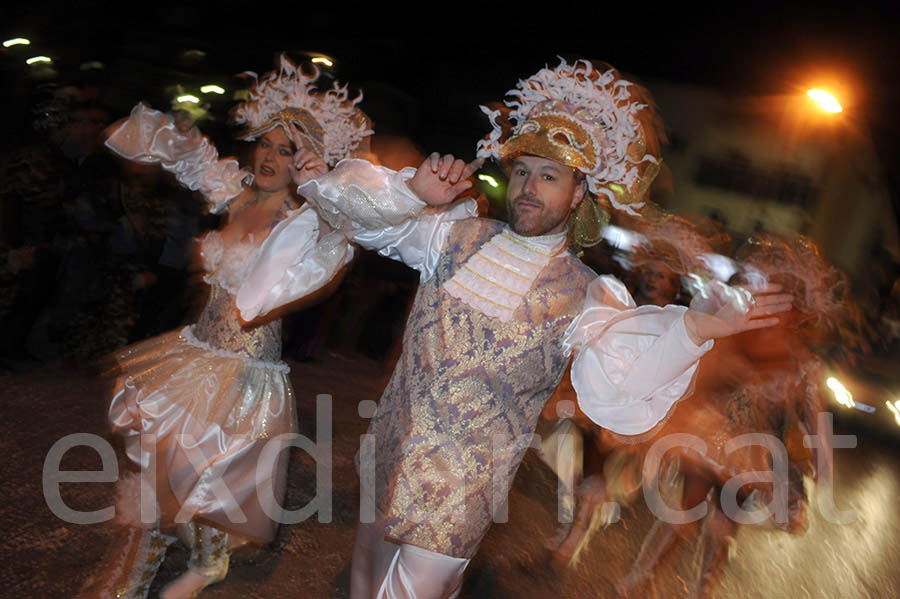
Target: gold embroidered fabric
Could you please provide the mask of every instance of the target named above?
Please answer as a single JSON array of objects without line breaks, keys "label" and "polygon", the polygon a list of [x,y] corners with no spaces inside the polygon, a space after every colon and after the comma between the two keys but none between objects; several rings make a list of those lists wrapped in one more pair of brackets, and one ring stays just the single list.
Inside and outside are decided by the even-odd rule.
[{"label": "gold embroidered fabric", "polygon": [[376,480],[380,508],[386,515],[386,534],[395,540],[455,557],[472,558],[491,523],[494,510],[503,505],[517,469],[530,442],[541,409],[562,375],[568,360],[560,341],[570,321],[580,312],[588,284],[596,275],[569,253],[552,261],[542,270],[508,322],[488,316],[447,293],[442,286],[479,248],[502,229],[502,223],[485,219],[468,219],[454,224],[435,276],[420,288],[407,325],[402,354],[369,430],[376,436]]},{"label": "gold embroidered fabric", "polygon": [[196,324],[192,326],[192,331],[197,339],[212,346],[250,359],[276,363],[280,362],[282,345],[281,336],[281,320],[273,320],[259,326],[245,326],[239,319],[233,296],[218,285],[213,285],[210,290],[210,296],[206,306]]}]

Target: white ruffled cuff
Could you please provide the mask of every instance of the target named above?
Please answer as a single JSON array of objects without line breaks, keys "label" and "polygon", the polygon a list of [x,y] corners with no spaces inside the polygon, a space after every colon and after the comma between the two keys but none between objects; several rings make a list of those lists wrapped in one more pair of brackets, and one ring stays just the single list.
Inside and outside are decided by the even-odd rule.
[{"label": "white ruffled cuff", "polygon": [[408,167],[398,172],[360,159],[344,159],[334,169],[319,178],[311,180],[298,187],[297,192],[315,205],[323,219],[336,229],[347,232],[359,229],[373,230],[398,225],[418,215],[427,206],[407,186],[406,181],[414,176],[416,169]]},{"label": "white ruffled cuff", "polygon": [[373,230],[358,229],[353,232],[352,239],[364,248],[377,251],[381,255],[401,262],[419,271],[421,284],[428,281],[433,275],[438,266],[446,239],[454,222],[478,216],[477,201],[469,199],[446,208],[427,208],[417,218],[407,220],[399,225]]},{"label": "white ruffled cuff", "polygon": [[341,233],[334,230],[318,240],[319,224],[315,211],[304,207],[290,215],[276,226],[261,246],[256,262],[236,294],[236,304],[244,321],[250,321],[277,308],[304,297],[324,287],[354,255],[354,250]]},{"label": "white ruffled cuff", "polygon": [[714,344],[710,340],[699,347],[690,339],[684,326],[684,314],[687,309],[682,306],[635,306],[624,285],[613,277],[600,277],[590,286],[583,313],[570,326],[564,341],[566,348],[576,350],[571,373],[580,408],[599,426],[623,435],[635,435],[649,431],[665,418],[674,404],[690,392],[699,360]]},{"label": "white ruffled cuff", "polygon": [[241,193],[243,181],[251,174],[247,171],[242,170],[235,159],[219,159],[217,151],[208,138],[203,136],[195,126],[186,134],[180,132],[168,116],[139,103],[135,106],[130,115],[105,142],[106,146],[122,157],[143,163],[159,163],[164,169],[173,173],[178,181],[192,191],[200,191],[210,204],[210,210],[215,213],[223,212],[229,201]]}]

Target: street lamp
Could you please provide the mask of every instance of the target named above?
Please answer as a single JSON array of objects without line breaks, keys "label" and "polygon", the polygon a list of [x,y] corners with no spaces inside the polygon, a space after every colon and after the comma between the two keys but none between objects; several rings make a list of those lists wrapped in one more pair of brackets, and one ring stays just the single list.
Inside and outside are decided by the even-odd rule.
[{"label": "street lamp", "polygon": [[824,90],[818,89],[811,89],[806,93],[813,101],[817,103],[822,110],[829,113],[837,113],[842,112],[843,108],[834,96]]}]

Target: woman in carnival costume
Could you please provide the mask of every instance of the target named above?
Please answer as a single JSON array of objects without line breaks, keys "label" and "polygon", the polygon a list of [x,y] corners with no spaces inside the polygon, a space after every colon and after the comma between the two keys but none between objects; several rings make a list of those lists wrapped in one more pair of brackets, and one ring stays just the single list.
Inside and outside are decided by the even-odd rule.
[{"label": "woman in carnival costume", "polygon": [[114,432],[124,437],[127,457],[143,473],[119,484],[118,520],[128,523],[123,547],[116,553],[107,578],[89,592],[93,596],[144,599],[175,532],[191,549],[188,571],[161,592],[164,599],[196,596],[203,588],[226,577],[231,549],[246,543],[268,543],[275,535],[285,489],[288,438],[296,429],[295,405],[286,364],[281,361],[281,322],[277,315],[291,302],[333,288],[354,251],[341,234],[331,231],[295,193],[296,186],[324,173],[342,159],[360,151],[371,130],[357,105],[362,96],[349,100],[346,86],[316,92],[317,71],[309,76],[282,54],[280,68],[255,81],[248,98],[231,112],[234,122],[245,127],[239,139],[255,142],[251,172],[241,169],[234,159],[219,159],[216,150],[198,130],[180,131],[170,117],[139,103],[126,121],[114,127],[106,145],[126,159],[159,164],[189,189],[202,192],[214,212],[227,214],[225,226],[200,240],[200,252],[211,296],[196,323],[117,352],[118,378],[108,417]]}]

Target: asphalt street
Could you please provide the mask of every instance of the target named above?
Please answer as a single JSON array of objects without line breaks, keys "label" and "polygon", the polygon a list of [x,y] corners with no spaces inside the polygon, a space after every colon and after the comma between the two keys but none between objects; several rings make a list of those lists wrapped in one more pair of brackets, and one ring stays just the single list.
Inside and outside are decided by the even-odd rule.
[{"label": "asphalt street", "polygon": [[[74,597],[88,578],[102,571],[107,550],[118,531],[113,524],[70,524],[51,511],[45,495],[43,469],[54,444],[70,435],[85,432],[108,442],[118,451],[120,471],[125,471],[120,448],[106,433],[104,418],[110,382],[88,372],[64,366],[47,366],[0,374],[0,439],[5,481],[0,487],[0,518],[3,540],[0,550],[0,596],[18,599]],[[829,522],[815,506],[811,511],[809,532],[797,537],[765,527],[743,527],[716,598],[801,599],[805,598],[882,599],[900,597],[900,509],[900,461],[894,444],[859,434],[857,448],[836,450],[835,505],[848,514],[848,524]],[[377,400],[388,375],[380,365],[369,360],[326,357],[322,361],[290,365],[297,396],[301,434],[316,437],[316,395],[329,395],[332,408],[333,456],[332,521],[320,523],[316,517],[282,528],[273,544],[235,555],[227,581],[203,591],[202,598],[348,598],[349,568],[359,493],[353,458],[367,423],[358,413],[359,401]],[[637,556],[643,538],[654,518],[642,503],[623,510],[621,521],[598,533],[578,567],[559,575],[547,566],[547,546],[555,533],[556,481],[549,469],[530,453],[520,470],[509,503],[509,522],[494,525],[471,566],[462,597],[493,598],[615,598],[614,585]],[[676,558],[661,569],[643,596],[651,598],[691,598],[703,550],[698,544],[687,542],[678,547]],[[293,450],[286,508],[299,509],[315,496],[315,462],[307,453]],[[113,483],[61,483],[61,498],[72,510],[93,511],[112,504]],[[62,470],[101,470],[101,458],[94,449],[77,445],[63,455]],[[154,584],[151,596],[183,570],[188,552],[175,545]]]}]

